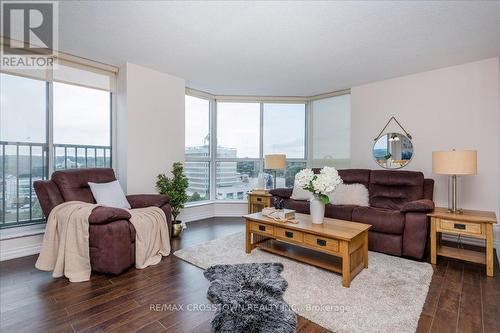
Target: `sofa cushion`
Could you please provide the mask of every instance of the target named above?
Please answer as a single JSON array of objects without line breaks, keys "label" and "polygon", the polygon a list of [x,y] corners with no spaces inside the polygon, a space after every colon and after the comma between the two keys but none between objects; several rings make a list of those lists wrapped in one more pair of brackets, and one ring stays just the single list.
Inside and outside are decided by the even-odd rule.
[{"label": "sofa cushion", "polygon": [[57,185],[65,201],[81,201],[91,203],[96,203],[88,184],[89,182],[100,183],[110,182],[116,180],[116,179],[113,169],[109,168],[96,168],[94,169],[78,169],[59,171],[54,172],[51,178]]},{"label": "sofa cushion", "polygon": [[[368,188],[369,184],[371,169],[344,169],[338,170],[339,176],[343,179],[343,183],[347,184],[360,183],[364,185]],[[314,168],[312,169],[315,174],[319,174],[322,168]]]},{"label": "sofa cushion", "polygon": [[269,193],[274,196],[277,196],[283,198],[290,198],[293,192],[293,188],[278,188],[276,189],[271,189]]},{"label": "sofa cushion", "polygon": [[310,213],[309,202],[310,201],[301,200],[285,199],[284,202],[284,207],[288,209],[292,209],[296,211],[297,213],[308,214]]},{"label": "sofa cushion", "polygon": [[325,207],[325,216],[331,218],[340,219],[344,220],[351,221],[352,217],[352,214],[353,210],[358,206],[350,205],[337,205],[327,204]]},{"label": "sofa cushion", "polygon": [[352,213],[352,221],[360,222],[372,225],[371,231],[400,235],[403,234],[404,228],[404,215],[398,211],[379,208],[371,207],[355,207]]},{"label": "sofa cushion", "polygon": [[408,202],[418,200],[423,198],[423,190],[424,176],[421,172],[405,171],[373,170],[375,171],[371,171],[369,188],[370,200],[370,205],[374,207],[397,210],[399,210]]},{"label": "sofa cushion", "polygon": [[369,250],[374,251],[400,256],[402,255],[403,239],[403,235],[398,235],[375,232],[370,230],[369,233]]},{"label": "sofa cushion", "polygon": [[102,205],[111,207],[127,209],[131,209],[131,205],[127,200],[124,192],[118,180],[113,181],[105,183],[99,183],[89,182],[90,189],[97,203]]},{"label": "sofa cushion", "polygon": [[370,175],[371,170],[367,169],[344,169],[342,170],[338,170],[339,175],[342,179],[344,184],[350,184],[359,183],[364,185],[368,188],[369,185]]}]

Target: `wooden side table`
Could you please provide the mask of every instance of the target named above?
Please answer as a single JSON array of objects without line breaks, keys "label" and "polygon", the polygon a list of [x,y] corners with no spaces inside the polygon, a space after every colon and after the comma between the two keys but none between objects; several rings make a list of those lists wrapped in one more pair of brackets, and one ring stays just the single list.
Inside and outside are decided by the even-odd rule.
[{"label": "wooden side table", "polygon": [[261,193],[257,194],[257,193],[248,192],[248,212],[249,214],[258,212],[262,211],[263,208],[272,206],[272,195],[268,193]]},{"label": "wooden side table", "polygon": [[[463,210],[462,214],[449,213],[447,208],[440,207],[436,207],[433,212],[428,214],[431,219],[430,244],[431,250],[431,263],[436,265],[437,255],[486,265],[486,270],[487,276],[494,277],[493,250],[493,224],[497,223],[496,216],[494,212],[472,210]],[[442,233],[484,239],[486,243],[486,254],[481,252],[441,245],[440,241]]]}]

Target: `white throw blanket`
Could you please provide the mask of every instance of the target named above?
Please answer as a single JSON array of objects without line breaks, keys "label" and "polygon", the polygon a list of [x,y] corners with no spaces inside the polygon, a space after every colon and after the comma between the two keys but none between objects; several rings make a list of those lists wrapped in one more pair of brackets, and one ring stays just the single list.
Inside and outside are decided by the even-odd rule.
[{"label": "white throw blanket", "polygon": [[[90,280],[91,270],[89,248],[89,224],[88,219],[93,209],[99,205],[75,201],[70,201],[56,206],[51,212],[48,218],[41,251],[35,266],[40,270],[53,271],[53,277],[65,276],[72,282],[81,282]],[[129,210],[131,217],[130,221],[134,226],[136,233],[135,250],[136,256],[136,268],[140,269],[159,263],[162,257],[170,254],[170,246],[169,233],[164,212],[160,208],[154,207]]]}]

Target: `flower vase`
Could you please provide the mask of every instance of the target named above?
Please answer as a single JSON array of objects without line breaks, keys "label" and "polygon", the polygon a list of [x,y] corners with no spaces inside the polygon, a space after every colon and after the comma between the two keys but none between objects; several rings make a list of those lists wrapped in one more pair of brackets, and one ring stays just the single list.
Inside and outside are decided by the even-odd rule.
[{"label": "flower vase", "polygon": [[319,198],[319,196],[315,195],[310,201],[310,208],[311,222],[314,224],[322,224],[324,219],[325,211],[325,205]]}]

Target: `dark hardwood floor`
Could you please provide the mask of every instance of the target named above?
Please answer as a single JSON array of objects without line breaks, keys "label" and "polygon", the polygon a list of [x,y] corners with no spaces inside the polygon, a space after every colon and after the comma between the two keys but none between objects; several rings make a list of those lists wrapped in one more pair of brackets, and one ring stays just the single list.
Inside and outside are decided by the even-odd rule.
[{"label": "dark hardwood floor", "polygon": [[[163,259],[159,265],[142,270],[131,269],[117,277],[94,274],[89,282],[70,284],[65,278],[53,279],[50,273],[36,270],[34,266],[37,256],[24,257],[0,263],[0,332],[93,332],[97,331],[126,332],[210,332],[210,321],[213,311],[192,311],[194,306],[207,304],[206,295],[208,284],[202,274],[202,270],[171,255]],[[500,332],[500,283],[498,261],[495,267],[497,277],[486,279],[483,267],[441,259],[436,267],[426,302],[419,323],[418,332]],[[245,229],[242,220],[235,218],[217,218],[190,223],[182,238],[173,240],[173,250],[197,244]],[[328,332],[319,326],[300,317],[297,332]],[[185,311],[174,311],[183,304]],[[168,310],[163,304],[171,305]],[[152,309],[157,303],[158,309]],[[189,310],[187,304],[193,304]]]}]

